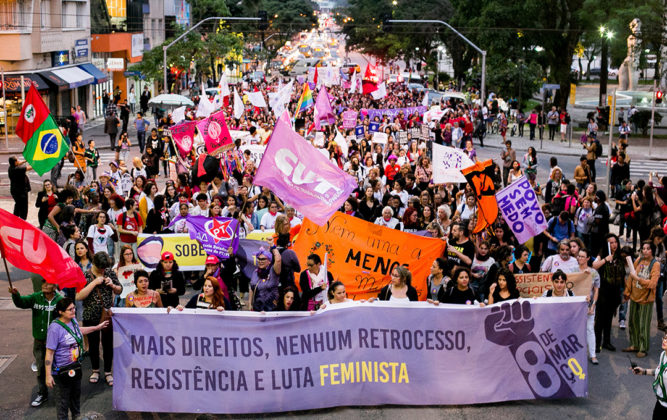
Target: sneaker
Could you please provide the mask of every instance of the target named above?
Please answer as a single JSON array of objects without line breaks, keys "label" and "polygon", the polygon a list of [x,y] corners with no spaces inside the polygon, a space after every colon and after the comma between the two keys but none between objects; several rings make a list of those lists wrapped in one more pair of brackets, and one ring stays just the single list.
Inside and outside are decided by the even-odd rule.
[{"label": "sneaker", "polygon": [[626,324],[624,320],[621,320],[619,324],[619,328],[622,330],[626,329]]},{"label": "sneaker", "polygon": [[48,399],[48,397],[41,394],[37,394],[36,398],[31,402],[31,406],[34,407],[38,407],[44,404]]}]

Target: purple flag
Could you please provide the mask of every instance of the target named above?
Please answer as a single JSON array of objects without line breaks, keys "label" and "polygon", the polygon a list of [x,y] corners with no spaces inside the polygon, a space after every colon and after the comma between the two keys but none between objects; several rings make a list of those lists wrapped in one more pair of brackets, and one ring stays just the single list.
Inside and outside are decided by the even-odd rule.
[{"label": "purple flag", "polygon": [[586,397],[588,393],[588,365],[586,351],[586,301],[581,297],[514,300],[481,308],[462,305],[442,304],[436,307],[425,302],[413,302],[408,305],[389,302],[333,304],[311,316],[308,312],[276,312],[264,315],[259,313],[189,309],[169,314],[162,308],[114,308],[114,366],[113,409],[122,411],[236,413],[281,412],[344,406],[401,405],[448,405],[485,404],[503,401]]},{"label": "purple flag", "polygon": [[255,184],[268,187],[286,202],[291,204],[318,225],[323,225],[336,210],[341,206],[357,186],[357,182],[355,178],[349,175],[333,164],[304,139],[291,129],[290,125],[279,119],[274,129],[271,141],[268,145],[255,177]]},{"label": "purple flag", "polygon": [[351,129],[355,127],[357,118],[358,112],[354,110],[347,110],[342,113],[343,123],[343,128],[347,129]]},{"label": "purple flag", "polygon": [[515,235],[519,243],[524,243],[533,237],[544,231],[547,227],[547,222],[539,204],[536,194],[525,175],[505,188],[499,191],[496,195],[498,206],[502,214],[508,225]]},{"label": "purple flag", "polygon": [[231,246],[235,254],[239,244],[239,239],[237,234],[238,221],[232,218],[218,217],[214,218],[203,216],[188,216],[186,220],[190,238],[199,242],[204,250],[209,255],[214,255],[222,259],[228,259],[230,256],[229,249]]},{"label": "purple flag", "polygon": [[317,97],[315,106],[314,115],[314,123],[316,131],[321,129],[321,121],[326,120],[328,124],[334,124],[336,120],[335,115],[331,107],[329,96],[324,86],[322,86]]}]

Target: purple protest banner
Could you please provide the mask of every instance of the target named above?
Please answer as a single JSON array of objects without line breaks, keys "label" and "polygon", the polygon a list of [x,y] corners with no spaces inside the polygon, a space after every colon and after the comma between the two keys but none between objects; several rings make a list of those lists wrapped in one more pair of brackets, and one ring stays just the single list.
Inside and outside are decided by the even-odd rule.
[{"label": "purple protest banner", "polygon": [[422,115],[427,111],[427,107],[423,106],[418,106],[416,107],[399,108],[381,109],[362,109],[361,111],[362,115],[366,114],[371,121],[377,116],[381,118],[386,115],[388,117],[392,120],[397,117],[398,117],[399,113],[403,112],[403,119],[407,120],[409,116],[415,113]]},{"label": "purple protest banner", "polygon": [[525,175],[524,175],[505,188],[496,193],[496,199],[502,214],[508,225],[520,243],[524,243],[533,237],[544,231],[547,227],[547,222],[538,202],[536,194]]},{"label": "purple protest banner", "polygon": [[346,129],[351,129],[355,127],[357,118],[358,112],[353,110],[347,110],[342,113],[343,122],[342,126]]},{"label": "purple protest banner", "polygon": [[356,179],[343,171],[326,158],[282,120],[278,120],[272,135],[272,140],[268,145],[256,173],[255,184],[270,188],[273,192],[320,226],[326,223],[329,217],[341,206],[357,186]]},{"label": "purple protest banner", "polygon": [[190,238],[199,242],[207,255],[214,255],[222,259],[227,259],[230,257],[229,248],[233,248],[233,254],[238,250],[239,240],[237,233],[238,221],[232,218],[220,217],[213,218],[204,216],[187,216],[186,221]]},{"label": "purple protest banner", "polygon": [[460,405],[531,399],[561,399],[587,396],[586,303],[583,297],[541,298],[506,302],[481,308],[463,305],[433,305],[416,301],[408,305],[387,302],[335,304],[313,315],[306,312],[275,313],[221,312],[201,309],[167,313],[165,309],[114,308],[114,368],[113,409],[125,411],[160,412],[252,413],[294,411],[329,407],[390,404],[403,405]]}]

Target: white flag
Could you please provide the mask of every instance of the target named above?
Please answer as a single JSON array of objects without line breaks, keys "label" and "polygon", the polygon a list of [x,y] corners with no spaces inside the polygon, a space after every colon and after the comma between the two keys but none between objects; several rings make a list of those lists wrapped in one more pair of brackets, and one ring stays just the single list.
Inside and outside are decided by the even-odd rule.
[{"label": "white flag", "polygon": [[386,86],[385,82],[382,82],[375,91],[371,92],[371,97],[372,95],[373,99],[378,100],[383,98],[388,95],[387,94]]},{"label": "white flag", "polygon": [[230,92],[229,88],[226,74],[223,73],[220,80],[218,87],[218,91],[220,96],[222,97],[229,96]]},{"label": "white flag", "polygon": [[277,118],[281,115],[285,109],[285,105],[289,103],[291,96],[293,88],[293,83],[291,80],[288,84],[280,88],[277,92],[273,94],[269,94],[269,104]]},{"label": "white flag", "polygon": [[239,95],[237,90],[235,90],[234,93],[234,99],[233,110],[234,118],[238,119],[242,117],[245,110],[245,107],[241,98]]},{"label": "white flag", "polygon": [[174,109],[171,114],[173,122],[176,124],[185,119],[185,111],[186,107],[185,106],[181,106],[181,107]]},{"label": "white flag", "polygon": [[342,152],[344,157],[347,158],[349,153],[349,147],[348,149],[347,139],[342,135],[338,129],[336,129],[336,135],[334,140],[337,145],[340,146]]},{"label": "white flag", "polygon": [[204,84],[202,82],[202,93],[200,96],[200,100],[197,109],[196,113],[196,117],[203,117],[205,118],[215,111],[215,105],[209,100],[205,90]]},{"label": "white flag", "polygon": [[453,183],[463,183],[467,182],[465,176],[461,173],[461,169],[471,166],[475,163],[461,150],[456,148],[435,144],[432,145],[432,152],[433,180],[434,184]]},{"label": "white flag", "polygon": [[250,102],[253,106],[263,108],[267,107],[264,97],[262,93],[258,91],[259,92],[246,92],[246,96],[247,95]]},{"label": "white flag", "polygon": [[351,83],[349,93],[355,93],[357,83],[357,79],[356,70],[352,72],[354,73],[353,74],[351,79]]},{"label": "white flag", "polygon": [[425,91],[424,97],[422,102],[422,106],[424,106],[428,107],[429,103],[428,97],[429,95],[428,91]]}]

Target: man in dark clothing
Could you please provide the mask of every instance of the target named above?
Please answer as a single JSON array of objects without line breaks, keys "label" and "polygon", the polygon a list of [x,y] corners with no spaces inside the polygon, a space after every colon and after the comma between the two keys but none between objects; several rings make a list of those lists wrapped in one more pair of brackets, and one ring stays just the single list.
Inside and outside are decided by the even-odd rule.
[{"label": "man in dark clothing", "polygon": [[104,132],[109,135],[111,148],[112,150],[116,150],[116,137],[118,133],[118,130],[120,123],[114,112],[110,112],[105,118],[105,127]]},{"label": "man in dark clothing", "polygon": [[610,181],[612,188],[612,192],[616,193],[618,191],[624,187],[621,185],[622,181],[630,178],[630,171],[629,164],[626,163],[626,156],[624,152],[619,152],[618,154],[617,163],[612,166],[611,170]]},{"label": "man in dark clothing", "polygon": [[453,224],[451,229],[450,238],[447,248],[447,255],[448,259],[453,261],[455,265],[470,268],[474,259],[475,251],[475,245],[469,238],[469,231],[467,225],[464,223]]},{"label": "man in dark clothing", "polygon": [[127,132],[129,120],[130,112],[130,108],[128,104],[127,100],[125,100],[119,105],[120,111],[120,119],[123,123],[121,132]]},{"label": "man in dark clothing", "polygon": [[26,174],[31,168],[26,161],[19,161],[15,156],[9,157],[9,163],[8,176],[10,180],[10,192],[15,202],[13,214],[25,220],[27,219],[28,211],[28,194],[31,189],[29,180]]},{"label": "man in dark clothing", "polygon": [[151,94],[146,85],[140,97],[140,106],[142,114],[145,115],[148,109],[148,103],[151,98]]}]

